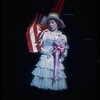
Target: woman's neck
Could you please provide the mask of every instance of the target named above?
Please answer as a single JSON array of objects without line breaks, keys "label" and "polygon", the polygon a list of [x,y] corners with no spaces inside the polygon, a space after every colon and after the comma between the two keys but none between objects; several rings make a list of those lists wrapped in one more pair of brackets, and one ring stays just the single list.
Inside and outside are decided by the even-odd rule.
[{"label": "woman's neck", "polygon": [[54,30],[49,30],[52,32],[58,32],[58,28]]}]

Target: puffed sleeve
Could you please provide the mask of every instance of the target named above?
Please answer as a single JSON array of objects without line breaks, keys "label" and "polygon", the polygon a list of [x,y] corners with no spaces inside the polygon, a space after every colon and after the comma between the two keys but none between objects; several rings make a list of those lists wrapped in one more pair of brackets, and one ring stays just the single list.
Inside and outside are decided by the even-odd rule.
[{"label": "puffed sleeve", "polygon": [[63,53],[61,55],[61,60],[60,58],[61,62],[64,61],[65,57],[68,55],[68,50],[69,46],[68,45],[67,36],[63,35],[62,34],[62,38],[65,42],[65,49]]},{"label": "puffed sleeve", "polygon": [[45,30],[40,34],[39,39],[41,48],[42,46],[43,48],[43,43],[45,40],[47,36],[47,30]]},{"label": "puffed sleeve", "polygon": [[50,51],[49,50],[44,48],[44,44],[43,41],[44,43],[48,36],[48,30],[44,30],[42,34],[44,34],[41,40],[41,44],[43,43],[43,45],[41,45],[41,51],[40,52],[40,53],[48,55],[49,53],[50,55]]}]

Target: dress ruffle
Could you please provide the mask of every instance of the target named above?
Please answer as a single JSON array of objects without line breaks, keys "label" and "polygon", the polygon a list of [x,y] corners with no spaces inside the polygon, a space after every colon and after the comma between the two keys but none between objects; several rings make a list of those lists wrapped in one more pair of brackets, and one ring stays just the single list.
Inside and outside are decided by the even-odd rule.
[{"label": "dress ruffle", "polygon": [[[50,59],[40,59],[38,63],[36,64],[37,68],[38,66],[42,68],[50,69],[54,70],[54,62]],[[59,65],[59,67],[60,65],[59,70],[64,70],[65,69],[62,63],[60,63]]]},{"label": "dress ruffle", "polygon": [[67,89],[67,85],[65,79],[57,79],[56,81],[52,79],[47,77],[43,78],[44,77],[35,76],[30,85],[33,86],[44,89],[56,90],[60,90]]},{"label": "dress ruffle", "polygon": [[34,77],[30,85],[33,86],[44,89],[56,90],[60,90],[67,89],[66,79],[65,81],[66,77],[67,78],[64,72],[64,67],[62,63],[60,63],[58,75],[58,77],[55,81],[54,78],[54,63],[52,59],[52,57],[51,57],[47,59],[45,54],[45,56],[42,55],[42,57],[40,57],[40,59],[38,63],[36,64],[36,68],[32,71],[32,75],[34,75]]},{"label": "dress ruffle", "polygon": [[[44,68],[39,67],[35,68],[32,72],[32,74],[39,77],[43,77],[52,78],[53,80],[54,76],[54,70]],[[66,78],[66,76],[63,70],[60,70],[58,73],[58,78],[61,79]]]}]

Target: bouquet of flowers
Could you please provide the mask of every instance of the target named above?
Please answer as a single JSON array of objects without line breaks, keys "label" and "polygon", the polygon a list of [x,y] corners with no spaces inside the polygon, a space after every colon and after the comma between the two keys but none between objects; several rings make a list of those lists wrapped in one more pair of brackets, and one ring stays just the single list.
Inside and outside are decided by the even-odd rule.
[{"label": "bouquet of flowers", "polygon": [[63,39],[57,38],[59,39],[54,40],[53,46],[54,60],[55,67],[54,78],[56,80],[58,75],[59,69],[59,61],[62,54],[64,53],[67,48],[68,50],[68,45],[66,43],[64,39]]},{"label": "bouquet of flowers", "polygon": [[66,48],[66,44],[64,40],[62,39],[56,39],[58,40],[54,40],[53,47],[53,52],[55,53],[56,52],[63,53],[64,52]]}]

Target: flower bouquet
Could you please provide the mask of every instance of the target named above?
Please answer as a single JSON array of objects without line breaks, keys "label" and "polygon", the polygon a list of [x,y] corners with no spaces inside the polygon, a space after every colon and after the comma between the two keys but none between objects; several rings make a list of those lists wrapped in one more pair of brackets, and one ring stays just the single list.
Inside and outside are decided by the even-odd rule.
[{"label": "flower bouquet", "polygon": [[59,68],[59,63],[61,62],[59,62],[61,55],[66,51],[64,50],[68,49],[68,46],[64,39],[57,38],[59,39],[54,40],[53,44],[53,48],[54,60],[55,69],[54,72],[54,79],[56,80],[58,76]]}]

